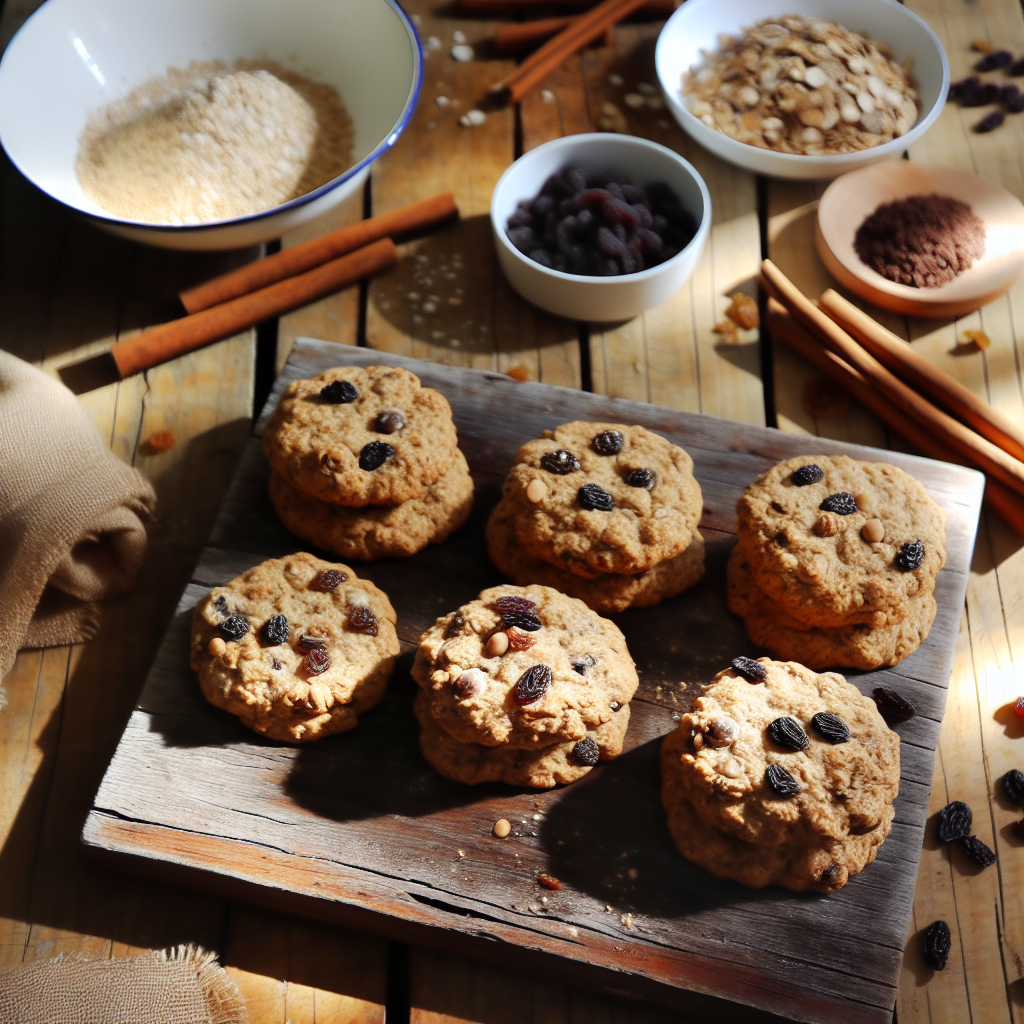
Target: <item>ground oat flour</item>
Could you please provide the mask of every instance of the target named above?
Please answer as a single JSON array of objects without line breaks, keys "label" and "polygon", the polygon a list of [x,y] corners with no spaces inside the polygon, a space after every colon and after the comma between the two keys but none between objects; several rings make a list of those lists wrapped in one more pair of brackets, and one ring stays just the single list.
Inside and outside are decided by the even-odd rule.
[{"label": "ground oat flour", "polygon": [[184,69],[173,69],[92,115],[81,138],[75,169],[84,192],[104,209],[123,218],[161,224],[194,224],[230,219],[260,212],[306,193],[335,177],[351,164],[352,123],[336,90],[268,61],[246,61],[229,68],[221,62],[197,62]]}]

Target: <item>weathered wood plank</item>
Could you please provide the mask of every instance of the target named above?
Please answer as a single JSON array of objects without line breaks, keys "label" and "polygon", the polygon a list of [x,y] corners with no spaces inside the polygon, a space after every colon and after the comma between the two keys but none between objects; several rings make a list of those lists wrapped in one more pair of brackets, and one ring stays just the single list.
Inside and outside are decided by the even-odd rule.
[{"label": "weathered wood plank", "polygon": [[[736,495],[763,465],[809,442],[771,431],[455,367],[438,367],[389,354],[304,340],[298,341],[269,405],[288,379],[340,361],[363,365],[376,361],[408,366],[449,398],[471,467],[482,485],[475,519],[449,543],[408,560],[376,563],[359,569],[394,596],[408,650],[428,621],[496,579],[481,548],[483,515],[521,440],[568,417],[625,419],[654,426],[690,450],[716,509],[706,519],[712,556],[706,586],[656,608],[620,616],[644,683],[633,708],[627,754],[574,787],[552,793],[514,793],[501,786],[467,790],[441,780],[421,760],[408,707],[413,689],[405,654],[382,706],[347,735],[299,750],[253,739],[234,719],[206,707],[186,665],[189,605],[212,583],[223,580],[289,543],[273,526],[261,495],[265,471],[255,438],[177,615],[95,803],[87,841],[126,854],[134,841],[122,830],[111,840],[112,817],[158,828],[147,836],[189,835],[171,854],[162,838],[146,855],[181,869],[208,872],[234,848],[233,878],[256,885],[264,897],[268,857],[302,864],[306,881],[278,880],[276,898],[313,897],[318,913],[376,911],[368,926],[403,934],[399,921],[429,923],[446,942],[452,938],[452,913],[471,915],[495,939],[563,954],[568,935],[576,958],[606,967],[625,933],[632,956],[627,983],[636,985],[638,971],[665,987],[659,998],[676,998],[666,985],[722,995],[768,1010],[815,1018],[838,993],[855,1019],[883,1019],[892,1003],[927,806],[927,791],[957,622],[938,623],[921,654],[936,660],[925,672],[907,662],[897,684],[922,704],[922,716],[904,726],[903,784],[894,831],[871,868],[829,901],[808,901],[774,890],[743,894],[681,861],[667,839],[654,786],[658,741],[685,708],[700,682],[748,642],[721,606],[724,572]],[[941,577],[954,611],[961,603],[979,493],[977,474],[901,455],[892,456],[928,482],[949,512],[951,558]],[[388,777],[371,790],[349,784],[386,747]],[[564,888],[543,905],[534,880],[542,869],[557,874]],[[489,827],[501,815],[519,823],[514,843],[499,845]],[[767,926],[786,957],[766,959],[762,944],[749,939]],[[698,959],[720,964],[714,986],[692,973]],[[868,689],[885,675],[864,674],[855,680]],[[515,407],[515,420],[501,421],[495,412]],[[855,959],[860,977],[851,981],[844,969]],[[816,440],[828,449],[849,448]]]}]

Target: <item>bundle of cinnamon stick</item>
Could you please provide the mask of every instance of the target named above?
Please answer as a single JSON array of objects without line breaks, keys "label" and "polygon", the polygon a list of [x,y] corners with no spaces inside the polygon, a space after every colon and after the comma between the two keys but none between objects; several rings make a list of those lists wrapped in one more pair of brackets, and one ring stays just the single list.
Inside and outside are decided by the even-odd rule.
[{"label": "bundle of cinnamon stick", "polygon": [[411,205],[337,230],[256,261],[182,293],[178,296],[188,314],[112,344],[110,353],[122,379],[307,304],[391,267],[398,257],[394,241],[429,229],[458,215],[453,194],[444,193]]},{"label": "bundle of cinnamon stick", "polygon": [[985,501],[1019,534],[1024,537],[1024,432],[1013,421],[977,397],[970,390],[914,352],[911,347],[830,288],[814,304],[768,259],[762,263],[760,281],[770,296],[767,321],[773,336],[785,342],[849,391],[852,396],[929,457],[980,469],[987,477]]}]

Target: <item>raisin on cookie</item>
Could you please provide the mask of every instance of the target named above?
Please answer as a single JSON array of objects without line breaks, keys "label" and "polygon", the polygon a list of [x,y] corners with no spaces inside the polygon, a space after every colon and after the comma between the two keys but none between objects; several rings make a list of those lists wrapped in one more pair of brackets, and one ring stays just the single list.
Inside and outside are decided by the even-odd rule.
[{"label": "raisin on cookie", "polygon": [[190,663],[209,702],[237,716],[249,728],[272,739],[301,744],[356,727],[359,715],[376,705],[383,696],[399,650],[395,613],[386,595],[346,565],[328,563],[304,552],[264,562],[223,586],[215,588],[196,605],[192,620]]},{"label": "raisin on cookie", "polygon": [[643,427],[578,421],[564,424],[523,446],[504,484],[503,495],[520,512],[514,521],[517,539],[530,555],[584,578],[597,579],[605,573],[632,574],[646,570],[687,550],[702,514],[702,495],[692,471],[692,459],[685,451]]},{"label": "raisin on cookie", "polygon": [[405,369],[385,366],[332,368],[310,379],[291,382],[264,431],[263,449],[273,468],[295,488],[325,502],[346,506],[395,505],[420,496],[451,468],[458,441],[448,402],[439,392],[423,387],[418,377]]},{"label": "raisin on cookie", "polygon": [[825,628],[864,622],[875,628],[907,619],[913,600],[934,591],[935,577],[945,562],[945,514],[918,481],[894,465],[856,461],[846,456],[796,457],[772,466],[748,487],[737,503],[739,543],[757,587],[785,614],[802,625]]},{"label": "raisin on cookie", "polygon": [[632,697],[638,685],[637,673],[621,632],[613,623],[597,615],[582,602],[545,586],[500,586],[483,591],[477,599],[438,619],[421,639],[412,671],[413,678],[429,698],[431,716],[448,734],[461,743],[534,750],[566,742],[579,742],[591,731],[608,722]]}]

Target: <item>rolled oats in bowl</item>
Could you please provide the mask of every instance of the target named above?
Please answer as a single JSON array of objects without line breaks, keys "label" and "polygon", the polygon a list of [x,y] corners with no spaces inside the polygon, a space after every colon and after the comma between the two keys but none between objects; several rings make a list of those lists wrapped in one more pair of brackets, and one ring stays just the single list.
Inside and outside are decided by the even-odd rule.
[{"label": "rolled oats in bowl", "polygon": [[872,148],[907,133],[918,118],[917,94],[910,81],[912,59],[896,63],[887,44],[867,39],[835,23],[820,19],[786,15],[762,20],[737,37],[721,35],[717,51],[702,51],[704,60],[683,74],[683,91],[690,112],[708,126],[740,142],[783,153],[812,156],[845,154]]}]

